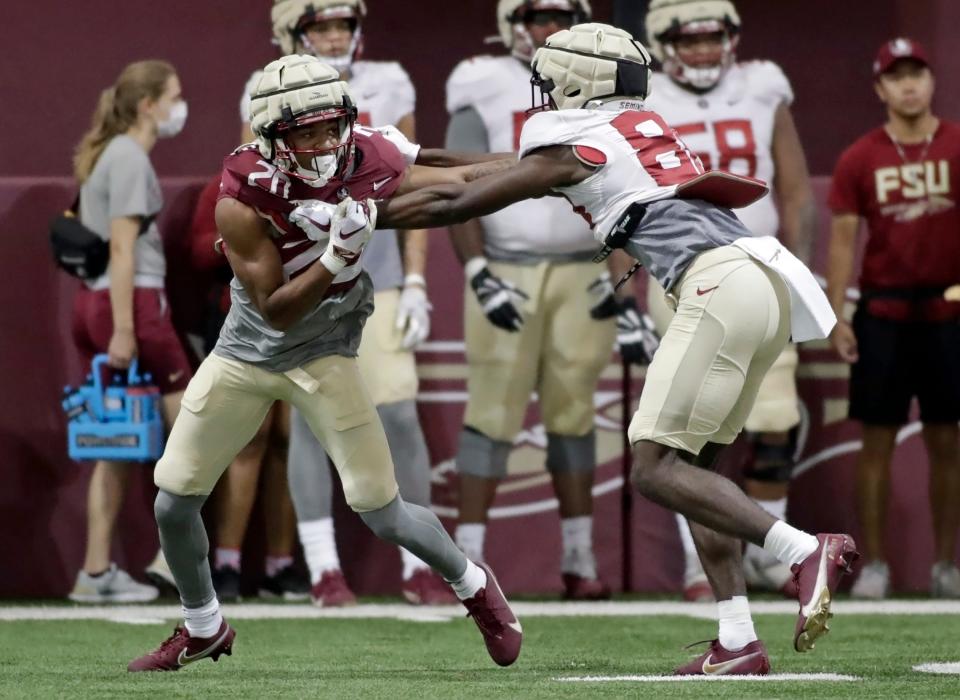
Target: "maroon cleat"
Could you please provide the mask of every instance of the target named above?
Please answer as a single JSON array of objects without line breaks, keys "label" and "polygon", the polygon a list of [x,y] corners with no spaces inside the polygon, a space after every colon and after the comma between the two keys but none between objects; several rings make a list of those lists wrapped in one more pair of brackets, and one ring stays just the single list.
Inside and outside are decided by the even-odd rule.
[{"label": "maroon cleat", "polygon": [[336,607],[351,606],[356,604],[356,597],[349,587],[341,570],[329,570],[323,573],[319,581],[312,586],[310,594],[313,605],[320,607]]},{"label": "maroon cleat", "polygon": [[197,638],[191,637],[185,627],[177,626],[172,635],[155,650],[130,662],[128,666],[128,672],[153,671],[176,671],[189,664],[207,657],[215,661],[223,654],[232,655],[232,644],[236,634],[232,627],[224,620],[216,634],[208,638]]},{"label": "maroon cleat", "polygon": [[802,562],[792,567],[797,588],[800,609],[795,631],[794,647],[799,653],[812,650],[817,639],[829,631],[828,621],[832,615],[830,608],[833,596],[843,575],[850,572],[853,562],[859,557],[853,538],[845,534],[818,534],[819,547]]},{"label": "maroon cleat", "polygon": [[562,576],[564,587],[563,599],[568,600],[608,600],[611,596],[611,592],[609,588],[603,581],[598,578],[587,578],[571,573],[563,573]]},{"label": "maroon cleat", "polygon": [[712,640],[707,652],[685,665],[675,669],[674,675],[702,675],[706,676],[719,675],[767,675],[770,670],[770,662],[765,648],[761,641],[757,640],[736,651],[729,651],[721,645],[718,640]]},{"label": "maroon cleat", "polygon": [[522,627],[510,607],[492,571],[485,563],[476,563],[485,573],[487,578],[486,585],[472,597],[462,601],[468,612],[468,617],[472,617],[483,636],[489,655],[498,665],[509,666],[516,660],[520,652],[522,640]]},{"label": "maroon cleat", "polygon": [[405,580],[402,585],[402,595],[412,605],[454,605],[458,600],[449,585],[438,575],[429,569],[422,568],[416,570],[410,578]]}]

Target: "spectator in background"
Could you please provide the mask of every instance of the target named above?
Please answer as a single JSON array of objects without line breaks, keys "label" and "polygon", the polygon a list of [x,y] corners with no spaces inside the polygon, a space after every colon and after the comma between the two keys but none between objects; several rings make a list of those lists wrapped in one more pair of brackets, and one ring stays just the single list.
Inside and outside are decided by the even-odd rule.
[{"label": "spectator in background", "polygon": [[[546,464],[559,505],[562,552],[560,572],[566,599],[606,599],[611,593],[597,572],[592,533],[593,486],[596,463],[594,394],[601,371],[609,362],[616,329],[614,318],[622,311],[606,274],[589,285],[583,281],[597,275],[597,266],[590,261],[598,248],[588,225],[557,197],[522,201],[487,216],[450,227],[452,245],[465,271],[464,334],[469,372],[467,383],[469,396],[456,457],[459,480],[459,516],[455,540],[470,559],[483,559],[487,520],[499,483],[505,478],[513,440],[522,427],[532,392],[537,391],[546,437]],[[446,103],[451,116],[446,137],[447,149],[477,152],[517,150],[520,132],[530,103],[531,55],[551,34],[589,19],[590,3],[580,0],[499,0],[496,11],[500,36],[511,55],[470,57],[457,65],[446,83]]]},{"label": "spectator in background", "polygon": [[[80,186],[79,212],[82,223],[110,243],[110,263],[103,276],[86,282],[74,300],[73,337],[87,365],[95,354],[108,353],[110,366],[124,369],[138,356],[141,369],[151,373],[163,396],[162,409],[167,426],[171,426],[178,412],[181,396],[191,376],[191,368],[173,328],[164,291],[166,265],[160,236],[155,220],[163,205],[159,182],[148,155],[159,138],[175,137],[183,128],[188,112],[176,71],[168,62],[149,60],[126,65],[115,84],[103,90],[89,129],[75,151],[74,174]],[[158,596],[157,588],[137,582],[110,560],[111,540],[130,474],[131,464],[101,460],[96,463],[88,489],[86,557],[69,599],[80,602],[101,603],[150,601]],[[150,568],[169,577],[169,571],[159,555]]]},{"label": "spectator in background", "polygon": [[[215,545],[212,578],[219,600],[231,602],[240,599],[241,552],[262,471],[266,544],[265,575],[258,588],[260,597],[305,600],[309,597],[309,586],[294,566],[293,554],[296,541],[296,523],[287,480],[287,448],[289,432],[289,413],[286,403],[275,402],[252,441],[243,448],[227,469],[218,487],[213,529]],[[212,285],[206,300],[204,354],[210,354],[216,342],[230,305],[228,282],[233,275],[226,258],[214,248],[218,235],[214,213],[221,179],[217,175],[202,191],[195,209],[190,231],[191,259],[194,268],[212,273],[223,282]]]},{"label": "spectator in background", "polygon": [[[736,51],[740,36],[740,21],[733,3],[725,0],[692,3],[685,0],[653,0],[645,20],[653,54],[662,62],[662,70],[651,77],[651,93],[644,105],[662,116],[701,159],[706,169],[719,169],[762,179],[771,185],[772,193],[736,213],[754,236],[779,236],[787,248],[804,261],[808,261],[816,223],[816,212],[804,154],[791,114],[793,94],[789,81],[777,64],[764,60],[737,62]],[[744,469],[744,490],[765,510],[778,519],[786,519],[788,489],[794,464],[795,428],[800,422],[795,374],[798,361],[796,345],[788,344],[763,380],[745,426],[752,453]],[[745,581],[753,589],[781,591],[789,597],[796,597],[792,570],[756,544],[747,543],[743,558]],[[688,600],[713,599],[686,520],[676,514],[685,556],[684,595]],[[650,278],[647,305],[659,333],[663,335],[673,316],[662,287]]]},{"label": "spectator in background", "polygon": [[[935,539],[935,561],[931,574],[931,594],[940,597],[960,597],[960,574],[954,560],[960,506],[960,296],[960,216],[956,205],[960,194],[960,126],[940,119],[930,111],[935,81],[924,49],[913,40],[898,38],[881,46],[873,66],[875,91],[886,109],[887,121],[855,142],[841,155],[835,170],[829,201],[833,214],[827,292],[839,320],[830,338],[841,358],[851,364],[849,416],[863,423],[863,446],[857,465],[859,515],[863,532],[859,539],[867,561],[851,591],[855,597],[882,598],[890,591],[890,575],[883,544],[891,460],[899,428],[907,421],[912,398],[917,396],[930,468],[929,488]],[[846,289],[853,268],[859,219],[866,219],[868,234],[860,278],[861,297],[851,326],[842,316]]]},{"label": "spectator in background", "polygon": [[[426,291],[427,232],[423,230],[379,230],[364,250],[362,262],[374,285],[374,311],[367,321],[358,351],[360,371],[384,428],[395,467],[401,496],[410,503],[429,508],[431,496],[429,454],[416,409],[418,380],[413,349],[429,336],[431,307]],[[271,13],[275,40],[284,53],[313,54],[338,71],[357,103],[359,126],[393,127],[415,143],[415,90],[404,68],[397,62],[360,60],[366,7],[363,0],[276,0]],[[291,416],[289,470],[300,538],[311,574],[313,603],[322,606],[337,606],[356,602],[342,572],[335,541],[332,513],[333,482],[325,453],[301,414],[294,409]],[[456,601],[449,588],[428,565],[406,549],[400,547],[403,597],[412,604],[451,604]],[[256,72],[247,87],[254,88],[261,72]],[[249,99],[245,99],[241,111],[246,114]]]}]

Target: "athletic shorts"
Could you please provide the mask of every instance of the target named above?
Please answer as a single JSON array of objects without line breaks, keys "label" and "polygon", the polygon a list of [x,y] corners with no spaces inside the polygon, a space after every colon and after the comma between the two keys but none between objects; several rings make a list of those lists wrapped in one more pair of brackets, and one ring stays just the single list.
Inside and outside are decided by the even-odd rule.
[{"label": "athletic shorts", "polygon": [[960,421],[960,319],[937,322],[917,322],[890,320],[869,315],[860,307],[854,316],[853,326],[858,342],[859,360],[851,367],[849,416],[865,423],[883,425],[901,425],[907,422],[912,398],[918,398],[921,421],[927,423],[944,423]]},{"label": "athletic shorts", "polygon": [[789,290],[778,274],[754,261],[741,248],[726,246],[698,254],[673,289],[679,306],[648,369],[637,411],[628,429],[631,444],[644,439],[697,455],[707,442],[730,444],[743,429],[758,394],[760,384],[788,342],[791,326]]},{"label": "athletic shorts", "polygon": [[360,512],[379,509],[394,499],[398,493],[393,464],[381,422],[360,374],[356,359],[336,355],[318,358],[287,372],[273,372],[251,364],[210,354],[203,362],[184,393],[180,411],[168,438],[164,452],[153,473],[157,487],[177,495],[208,495],[226,468],[256,433],[275,400],[286,401],[298,409],[339,473],[348,505]]},{"label": "athletic shorts", "polygon": [[[164,290],[155,288],[134,288],[134,325],[137,347],[139,371],[150,373],[163,395],[184,391],[193,373],[188,359],[172,325],[169,307]],[[75,297],[72,330],[74,340],[87,367],[96,354],[107,352],[113,329],[113,317],[109,290],[92,291],[83,287]]]}]

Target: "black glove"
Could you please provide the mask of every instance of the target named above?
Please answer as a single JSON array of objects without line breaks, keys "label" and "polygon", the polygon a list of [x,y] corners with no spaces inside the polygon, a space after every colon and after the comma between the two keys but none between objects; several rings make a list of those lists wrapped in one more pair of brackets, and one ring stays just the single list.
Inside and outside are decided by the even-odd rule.
[{"label": "black glove", "polygon": [[596,320],[608,319],[618,315],[620,311],[620,305],[615,296],[615,290],[609,272],[605,272],[587,287],[587,292],[594,298],[590,308],[590,317]]},{"label": "black glove", "polygon": [[511,283],[492,274],[484,261],[481,267],[473,275],[470,279],[470,284],[476,294],[482,310],[492,324],[499,328],[512,332],[518,331],[522,327],[524,320],[517,307],[517,302],[528,300],[529,296]]},{"label": "black glove", "polygon": [[660,343],[660,339],[649,316],[639,312],[635,298],[629,297],[621,302],[619,312],[617,316],[617,342],[621,356],[629,363],[641,365],[646,365],[650,363]]}]

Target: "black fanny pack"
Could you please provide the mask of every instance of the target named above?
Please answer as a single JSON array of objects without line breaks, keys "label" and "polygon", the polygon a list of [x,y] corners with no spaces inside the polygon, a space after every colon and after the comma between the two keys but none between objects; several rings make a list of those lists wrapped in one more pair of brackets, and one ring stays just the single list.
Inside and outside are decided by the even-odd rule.
[{"label": "black fanny pack", "polygon": [[50,243],[55,263],[69,274],[84,280],[94,279],[105,273],[109,260],[109,244],[81,223],[78,215],[79,194],[71,207],[52,221],[50,225]]}]

